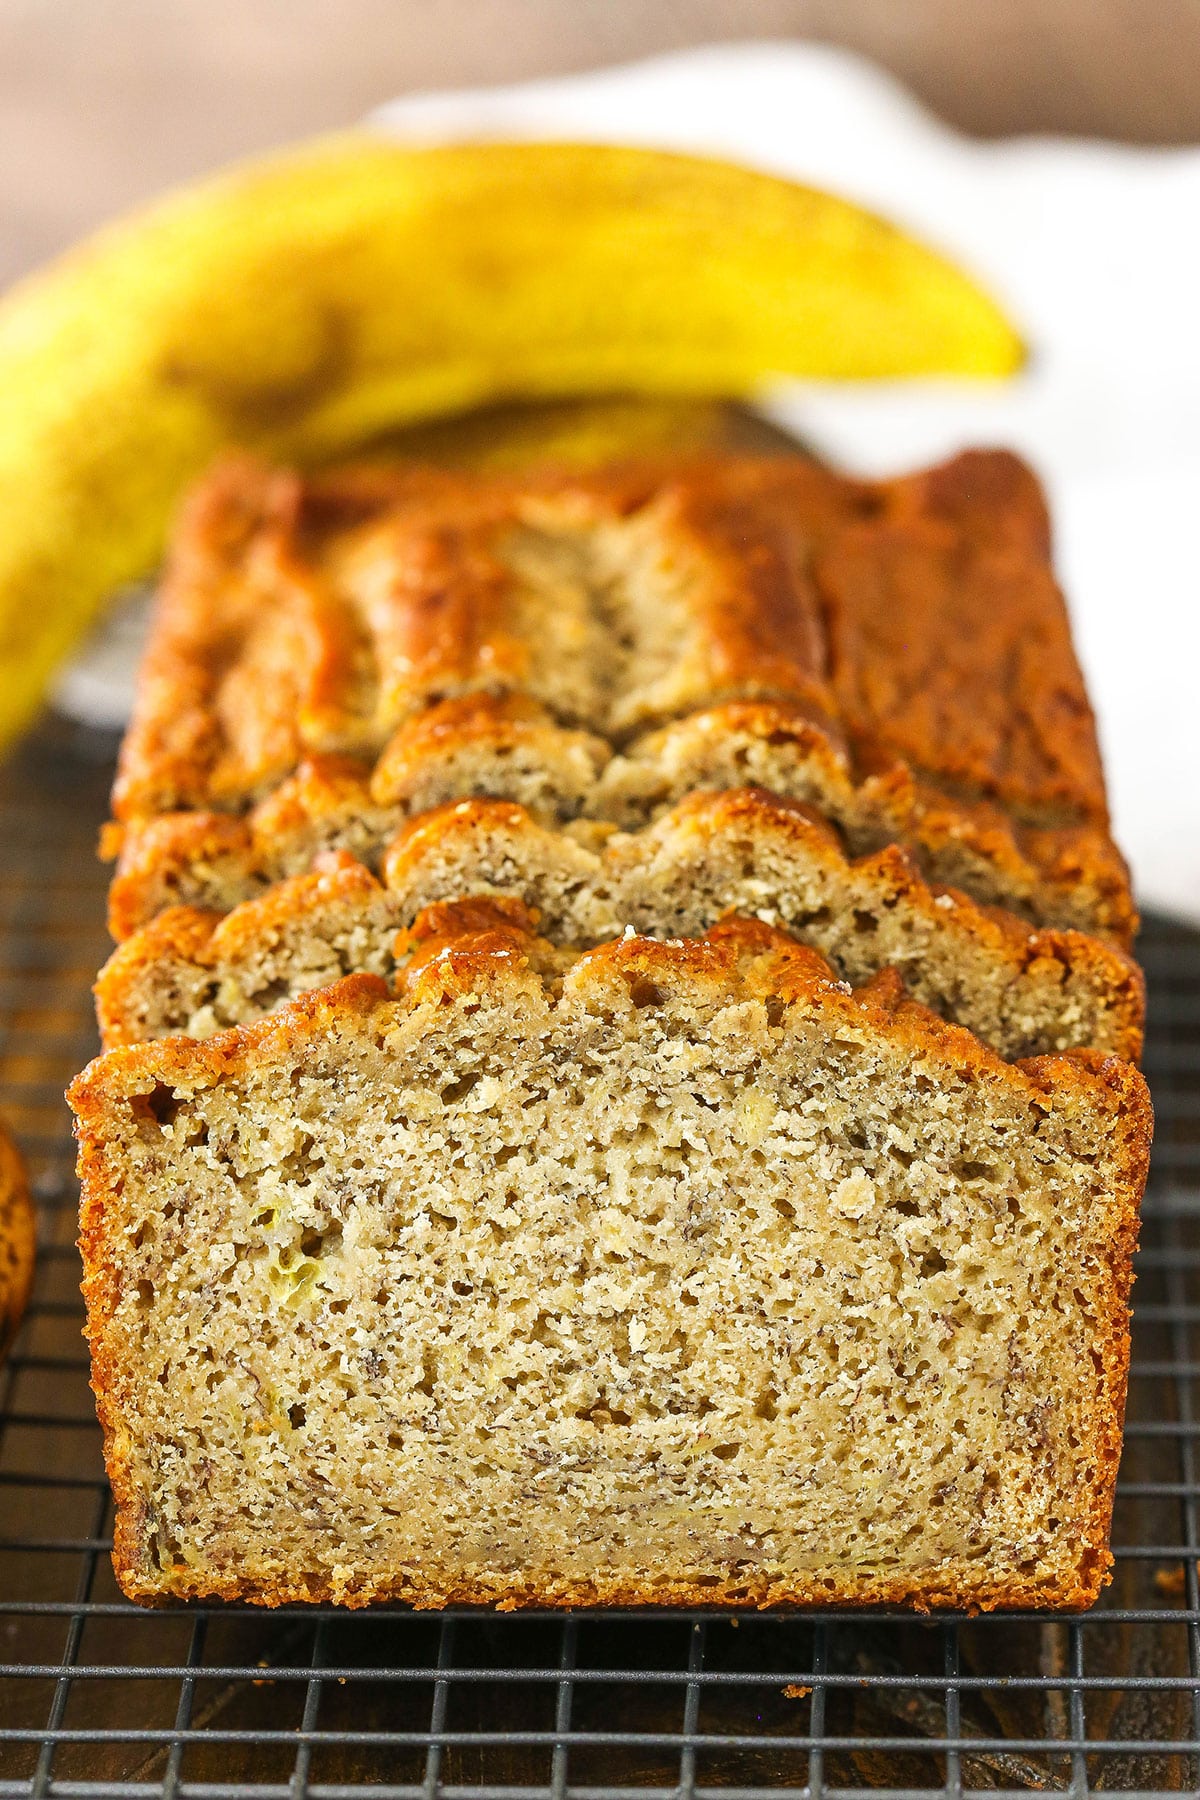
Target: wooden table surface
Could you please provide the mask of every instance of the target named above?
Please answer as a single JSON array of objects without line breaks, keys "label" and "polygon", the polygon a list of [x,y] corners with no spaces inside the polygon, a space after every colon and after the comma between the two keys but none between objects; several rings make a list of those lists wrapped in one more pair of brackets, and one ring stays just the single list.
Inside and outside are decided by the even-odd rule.
[{"label": "wooden table surface", "polygon": [[955,124],[983,133],[1058,130],[1164,142],[1200,141],[1200,0],[250,0],[0,0],[0,283],[23,271],[115,212],[168,185],[248,151],[354,120],[372,105],[401,91],[586,68],[693,43],[743,37],[810,37],[845,44],[877,56]]}]

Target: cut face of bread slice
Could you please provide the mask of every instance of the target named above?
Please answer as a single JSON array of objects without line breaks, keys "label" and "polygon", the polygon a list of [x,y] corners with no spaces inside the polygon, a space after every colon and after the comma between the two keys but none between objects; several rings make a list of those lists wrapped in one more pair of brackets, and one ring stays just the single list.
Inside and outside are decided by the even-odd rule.
[{"label": "cut face of bread slice", "polygon": [[[303,871],[316,848],[343,847],[363,857],[373,834],[446,799],[481,794],[518,800],[550,824],[581,816],[634,826],[742,759],[740,776],[820,806],[861,851],[898,841],[912,848],[926,874],[1048,924],[1091,929],[1127,943],[1134,921],[1126,871],[1111,841],[1093,723],[1049,561],[1045,512],[1033,476],[1011,457],[982,451],[896,483],[856,483],[799,458],[708,457],[584,475],[470,478],[421,467],[303,481],[238,462],[218,472],[190,506],[167,574],[114,798],[124,856],[113,904],[114,928],[125,933],[169,902],[233,905],[264,881]],[[246,830],[215,872],[203,852],[228,813]],[[358,780],[357,817],[340,823],[352,781]]]},{"label": "cut face of bread slice", "polygon": [[621,940],[569,962],[502,919],[490,931],[443,908],[417,950],[402,996],[361,975],[206,1044],[179,1039],[108,1052],[76,1080],[88,1328],[117,1516],[115,1566],[130,1597],[525,1605],[859,1603],[1060,1608],[1090,1604],[1103,1582],[1127,1368],[1130,1259],[1149,1140],[1144,1083],[1130,1066],[1089,1053],[1009,1065],[908,1001],[890,978],[853,994],[812,954],[759,922],[736,923],[692,944]]},{"label": "cut face of bread slice", "polygon": [[226,912],[276,880],[306,871],[320,852],[342,848],[377,870],[384,847],[406,819],[459,798],[488,797],[516,800],[544,825],[573,822],[583,842],[596,836],[581,829],[588,821],[635,831],[696,790],[754,785],[813,806],[838,828],[855,855],[897,844],[907,848],[928,880],[956,886],[986,904],[999,905],[1036,924],[1100,931],[1127,946],[1132,917],[1125,867],[1106,834],[1092,826],[1020,827],[992,803],[950,800],[896,764],[855,782],[847,759],[799,708],[783,702],[735,703],[697,713],[634,741],[624,753],[613,756],[604,740],[556,725],[545,711],[519,696],[472,696],[433,706],[399,730],[373,771],[346,758],[308,760],[245,817],[200,811],[166,814],[109,831],[109,854],[120,854],[108,905],[110,930],[119,942],[170,904],[188,904]]},{"label": "cut face of bread slice", "polygon": [[457,798],[487,796],[514,800],[548,823],[570,820],[586,811],[612,753],[606,739],[557,725],[546,709],[520,695],[484,695],[433,704],[396,732],[365,781],[373,806],[394,808],[396,821]]},{"label": "cut face of bread slice", "polygon": [[316,872],[281,883],[224,916],[185,907],[170,909],[120,947],[101,974],[95,991],[106,1046],[181,1032],[201,1036],[260,1016],[287,1000],[357,970],[392,978],[396,969],[395,937],[428,905],[466,895],[504,896],[532,910],[542,932],[557,944],[581,946],[621,935],[627,927],[660,937],[695,936],[731,912],[757,915],[816,947],[853,984],[893,966],[916,999],[968,1027],[1007,1058],[1087,1045],[1136,1059],[1141,1045],[1144,983],[1126,953],[1075,931],[1035,931],[1013,916],[983,909],[956,890],[929,887],[895,846],[854,861],[817,814],[755,789],[693,795],[640,834],[615,834],[599,849],[538,824],[524,808],[502,801],[462,801],[420,816],[399,835],[385,857],[383,886],[350,857],[333,855]]},{"label": "cut face of bread slice", "polygon": [[781,702],[735,703],[696,713],[636,740],[607,762],[586,809],[588,816],[635,830],[693,792],[753,785],[812,805],[837,827],[853,854],[861,855],[895,843],[909,850],[927,880],[957,886],[982,903],[1001,906],[1035,923],[1098,932],[1128,946],[1134,918],[1128,898],[1128,871],[1106,832],[1091,824],[1023,825],[991,801],[948,794],[897,759],[886,757],[878,768],[854,775],[848,758],[796,708]]}]

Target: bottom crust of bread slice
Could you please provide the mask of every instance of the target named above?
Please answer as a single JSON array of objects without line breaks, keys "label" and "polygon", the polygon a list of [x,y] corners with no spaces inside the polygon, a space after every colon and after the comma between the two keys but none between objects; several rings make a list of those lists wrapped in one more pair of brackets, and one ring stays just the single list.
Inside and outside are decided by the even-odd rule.
[{"label": "bottom crust of bread slice", "polygon": [[909,1000],[890,974],[854,992],[813,952],[759,921],[734,921],[688,943],[627,937],[575,958],[480,907],[437,906],[418,926],[403,992],[360,974],[204,1043],[178,1038],[106,1052],[72,1086],[81,1146],[82,1235],[93,1374],[118,1512],[114,1564],[129,1597],[495,1605],[904,1603],[916,1606],[1073,1608],[1092,1602],[1104,1581],[1127,1374],[1130,1265],[1151,1127],[1145,1084],[1130,1065],[1089,1051],[1009,1064]]}]

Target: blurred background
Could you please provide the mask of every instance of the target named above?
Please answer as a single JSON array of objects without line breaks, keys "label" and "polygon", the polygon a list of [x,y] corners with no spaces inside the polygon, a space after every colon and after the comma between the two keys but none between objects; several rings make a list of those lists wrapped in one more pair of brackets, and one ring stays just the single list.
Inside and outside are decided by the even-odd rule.
[{"label": "blurred background", "polygon": [[864,51],[897,74],[946,120],[978,135],[1061,131],[1146,143],[1200,142],[1200,4],[1195,0],[0,0],[0,282],[10,279],[118,210],[236,155],[354,120],[377,102],[414,89],[498,81],[583,69],[692,44],[747,37],[811,38]]}]

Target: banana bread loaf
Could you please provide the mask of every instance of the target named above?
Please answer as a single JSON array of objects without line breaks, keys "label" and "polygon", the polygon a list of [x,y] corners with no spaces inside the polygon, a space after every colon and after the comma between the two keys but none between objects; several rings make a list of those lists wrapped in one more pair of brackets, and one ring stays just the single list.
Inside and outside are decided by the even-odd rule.
[{"label": "banana bread loaf", "polygon": [[1128,945],[1135,921],[1126,872],[1111,840],[1093,723],[1049,562],[1046,514],[1034,478],[1011,456],[977,452],[919,476],[880,485],[850,481],[803,459],[720,458],[561,478],[466,477],[428,469],[347,472],[306,481],[236,462],[221,469],[191,502],[177,538],[122,760],[107,851],[120,857],[110,916],[118,939],[173,902],[227,910],[281,877],[307,871],[317,850],[343,847],[372,867],[403,818],[464,795],[515,799],[545,823],[584,818],[637,828],[692,791],[753,784],[813,805],[842,833],[851,856],[906,844],[925,877],[1045,925],[1088,930]]},{"label": "banana bread loaf", "polygon": [[361,974],[203,1043],[179,1037],[107,1052],[71,1088],[80,1131],[88,1331],[117,1512],[115,1566],[131,1597],[487,1604],[908,1602],[923,1606],[1075,1607],[1093,1601],[1104,1577],[1127,1365],[1127,1292],[1150,1124],[1143,1081],[1130,1064],[1089,1051],[1010,1064],[908,999],[891,973],[853,992],[813,953],[759,921],[735,921],[688,942],[626,937],[576,958],[531,936],[513,902],[438,907],[415,924],[401,993]]},{"label": "banana bread loaf", "polygon": [[1086,1605],[1103,1582],[1126,1376],[1130,1260],[1149,1140],[1129,879],[1110,837],[1094,729],[1049,562],[1047,518],[1034,480],[1012,457],[979,452],[901,482],[854,483],[800,459],[708,458],[586,475],[471,478],[420,467],[296,477],[228,463],[193,500],[171,559],[114,799],[113,954],[96,987],[106,1053],[75,1083],[92,1374],[117,1499],[117,1574],[131,1596],[525,1605],[613,1601]]}]

